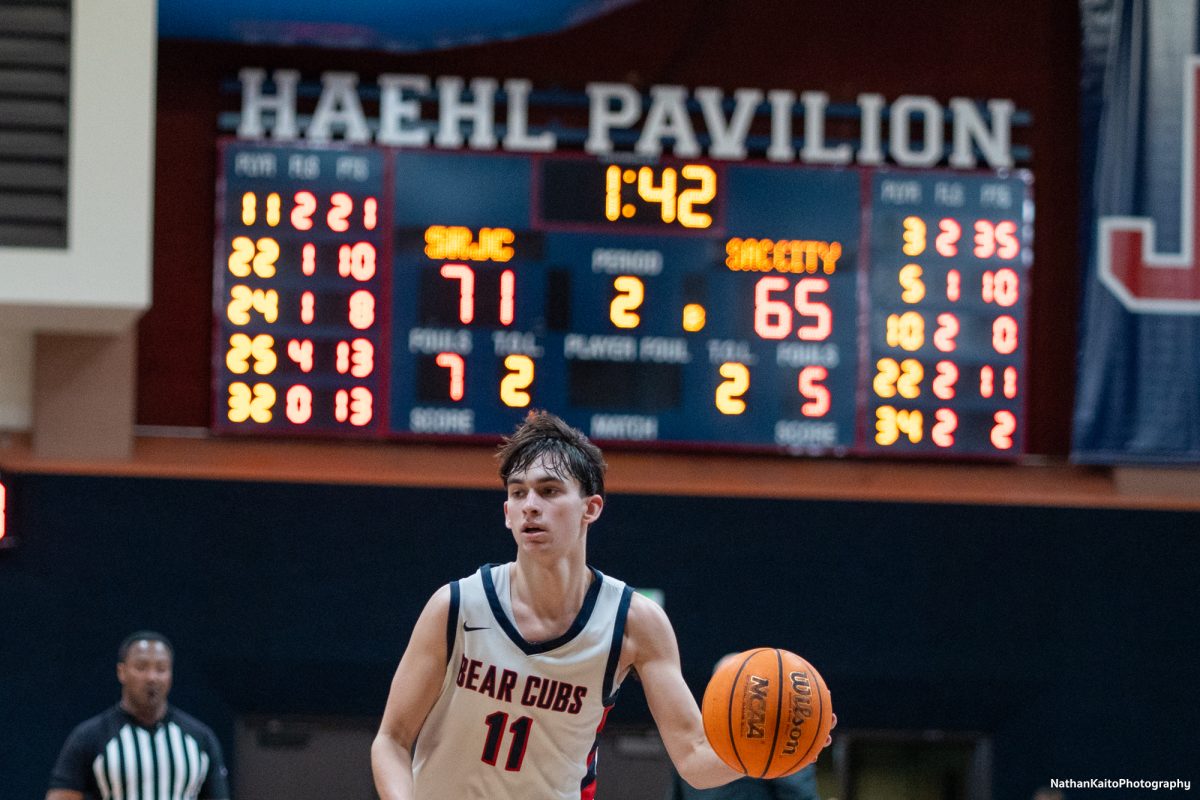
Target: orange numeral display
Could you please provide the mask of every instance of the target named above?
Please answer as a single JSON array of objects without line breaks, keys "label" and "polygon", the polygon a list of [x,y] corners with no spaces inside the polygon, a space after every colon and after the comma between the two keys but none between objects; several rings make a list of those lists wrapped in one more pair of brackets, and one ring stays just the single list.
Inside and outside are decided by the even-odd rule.
[{"label": "orange numeral display", "polygon": [[903,434],[914,444],[919,443],[923,437],[923,416],[919,410],[898,410],[892,406],[881,406],[876,409],[877,416],[875,442],[882,446],[889,446],[895,444]]},{"label": "orange numeral display", "polygon": [[280,254],[280,247],[275,239],[268,237],[261,238],[256,241],[244,236],[237,236],[231,242],[233,250],[228,259],[228,268],[235,277],[246,278],[253,274],[260,278],[270,278],[276,275],[276,263]]},{"label": "orange numeral display", "polygon": [[249,362],[253,361],[253,371],[259,375],[268,375],[275,371],[277,364],[277,358],[274,349],[274,338],[267,334],[261,334],[252,338],[244,333],[235,333],[229,338],[230,347],[226,356],[226,367],[235,374],[244,374],[252,368]]},{"label": "orange numeral display", "polygon": [[534,380],[534,361],[528,355],[512,354],[506,357],[503,363],[507,373],[500,382],[500,398],[507,406],[515,408],[524,408],[530,405],[532,399],[530,394],[527,390]]},{"label": "orange numeral display", "polygon": [[273,416],[272,409],[276,401],[276,390],[268,383],[256,383],[253,387],[243,382],[234,382],[229,385],[228,410],[227,417],[233,423],[242,423],[248,420],[261,424],[270,422]]},{"label": "orange numeral display", "polygon": [[279,295],[275,290],[250,289],[247,285],[235,285],[230,288],[231,300],[227,307],[227,319],[236,325],[247,325],[251,320],[251,311],[259,313],[267,323],[274,323],[278,318]]}]

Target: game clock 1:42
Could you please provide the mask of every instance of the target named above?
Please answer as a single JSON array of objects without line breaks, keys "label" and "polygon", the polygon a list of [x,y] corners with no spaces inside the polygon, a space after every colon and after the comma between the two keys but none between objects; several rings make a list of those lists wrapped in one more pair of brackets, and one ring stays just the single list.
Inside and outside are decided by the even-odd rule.
[{"label": "game clock 1:42", "polygon": [[615,224],[619,227],[653,229],[666,232],[672,229],[702,231],[720,227],[721,214],[719,165],[700,163],[619,164],[580,159],[548,159],[540,161],[540,219],[552,225],[578,225]]}]

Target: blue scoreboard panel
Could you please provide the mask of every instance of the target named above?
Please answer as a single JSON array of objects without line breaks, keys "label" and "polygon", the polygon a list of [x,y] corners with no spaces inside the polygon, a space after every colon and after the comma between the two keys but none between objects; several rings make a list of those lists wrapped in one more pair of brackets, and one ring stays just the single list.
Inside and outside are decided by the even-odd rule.
[{"label": "blue scoreboard panel", "polygon": [[294,146],[229,141],[222,144],[214,283],[214,430],[232,434],[492,438],[509,433],[531,407],[552,410],[599,441],[814,454],[894,454],[1013,458],[1021,452],[1025,436],[1025,339],[1033,215],[1029,174],[798,166],[748,162],[599,160],[589,156]]}]

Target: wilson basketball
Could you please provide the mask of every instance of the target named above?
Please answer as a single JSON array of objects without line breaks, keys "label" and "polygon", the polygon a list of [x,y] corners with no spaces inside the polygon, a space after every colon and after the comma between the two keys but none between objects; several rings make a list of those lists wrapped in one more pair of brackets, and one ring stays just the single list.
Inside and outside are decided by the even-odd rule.
[{"label": "wilson basketball", "polygon": [[717,755],[731,768],[755,778],[776,778],[793,772],[817,760],[833,724],[830,693],[823,679],[813,666],[794,653],[774,648],[759,648],[728,657],[721,662],[708,683],[702,702],[702,715],[707,738]]}]

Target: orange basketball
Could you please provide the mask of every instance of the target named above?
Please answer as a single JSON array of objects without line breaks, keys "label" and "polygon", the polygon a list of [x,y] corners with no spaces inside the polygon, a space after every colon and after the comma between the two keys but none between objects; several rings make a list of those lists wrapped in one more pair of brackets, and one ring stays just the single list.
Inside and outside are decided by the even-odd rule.
[{"label": "orange basketball", "polygon": [[702,715],[707,738],[717,755],[731,768],[755,778],[776,778],[793,772],[817,760],[833,724],[830,692],[820,674],[804,659],[790,652],[774,648],[757,648],[724,659],[710,679],[702,700]]}]

